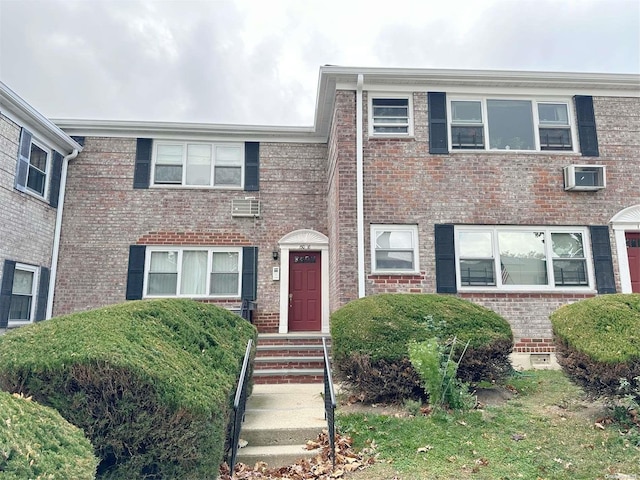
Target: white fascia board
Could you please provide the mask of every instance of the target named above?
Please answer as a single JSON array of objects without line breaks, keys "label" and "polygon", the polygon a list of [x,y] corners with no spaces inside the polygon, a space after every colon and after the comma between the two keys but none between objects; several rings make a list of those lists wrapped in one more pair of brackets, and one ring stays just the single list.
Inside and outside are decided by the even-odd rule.
[{"label": "white fascia board", "polygon": [[50,120],[45,117],[18,95],[10,89],[7,85],[0,81],[0,112],[5,115],[20,126],[25,128],[31,132],[35,137],[49,144],[49,146],[67,155],[76,150],[81,151],[82,147]]},{"label": "white fascia board", "polygon": [[555,90],[575,93],[584,92],[592,95],[613,96],[640,96],[640,74],[550,72],[458,70],[404,69],[321,67],[321,74],[336,78],[336,89],[356,90],[357,74],[363,74],[365,79],[365,89],[394,90],[433,90],[440,88],[444,90],[477,88],[484,91],[490,88],[502,91],[509,89],[521,89],[530,93],[537,91],[544,91],[548,93]]},{"label": "white fascia board", "polygon": [[226,140],[233,139],[245,141],[278,141],[304,143],[325,143],[327,138],[323,138],[315,132],[313,127],[267,126],[173,122],[161,122],[97,120],[63,119],[54,119],[57,125],[70,135],[130,138],[150,138],[166,140],[176,139],[187,140]]}]

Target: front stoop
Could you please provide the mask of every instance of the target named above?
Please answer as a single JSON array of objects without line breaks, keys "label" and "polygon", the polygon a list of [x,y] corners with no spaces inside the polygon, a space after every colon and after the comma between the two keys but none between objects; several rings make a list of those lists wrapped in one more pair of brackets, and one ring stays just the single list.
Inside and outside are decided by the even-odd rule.
[{"label": "front stoop", "polygon": [[311,458],[317,454],[319,450],[307,450],[305,446],[308,440],[315,440],[326,426],[324,415],[324,405],[322,397],[323,383],[308,384],[262,384],[254,385],[252,393],[247,402],[245,418],[240,434],[241,440],[247,441],[247,446],[238,450],[237,461],[252,466],[259,462],[266,462],[270,468],[290,465],[303,458]]},{"label": "front stoop", "polygon": [[260,334],[258,338],[253,376],[254,384],[287,384],[316,383],[323,382],[323,368],[324,362],[323,357],[322,338],[329,334],[312,333],[280,334]]}]

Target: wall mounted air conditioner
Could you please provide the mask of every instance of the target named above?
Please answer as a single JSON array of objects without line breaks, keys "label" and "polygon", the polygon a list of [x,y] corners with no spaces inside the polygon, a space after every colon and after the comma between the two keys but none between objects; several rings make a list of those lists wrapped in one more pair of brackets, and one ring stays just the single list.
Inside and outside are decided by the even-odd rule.
[{"label": "wall mounted air conditioner", "polygon": [[606,187],[606,171],[605,166],[597,165],[569,165],[564,168],[564,180],[565,190],[582,191],[592,191],[602,189]]},{"label": "wall mounted air conditioner", "polygon": [[253,198],[247,198],[243,199],[232,199],[232,217],[260,217],[260,200]]}]

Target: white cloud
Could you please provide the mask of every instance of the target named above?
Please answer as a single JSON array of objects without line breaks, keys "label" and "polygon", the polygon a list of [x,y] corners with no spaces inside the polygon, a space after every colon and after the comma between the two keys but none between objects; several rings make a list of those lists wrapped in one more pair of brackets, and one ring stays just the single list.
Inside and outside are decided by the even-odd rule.
[{"label": "white cloud", "polygon": [[0,0],[0,78],[44,114],[54,117],[99,118],[263,124],[312,124],[319,65],[543,70],[640,72],[640,2],[633,0],[450,0],[446,2],[398,0],[383,9],[370,1],[224,0]]}]

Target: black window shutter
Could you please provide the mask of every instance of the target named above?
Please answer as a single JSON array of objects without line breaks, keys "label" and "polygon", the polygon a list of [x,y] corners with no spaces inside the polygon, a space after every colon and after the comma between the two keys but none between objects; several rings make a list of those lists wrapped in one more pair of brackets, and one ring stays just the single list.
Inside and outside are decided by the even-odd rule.
[{"label": "black window shutter", "polygon": [[129,255],[127,279],[126,294],[126,300],[138,300],[143,298],[144,271],[146,246],[142,245],[130,245],[129,250]]},{"label": "black window shutter", "polygon": [[5,260],[3,265],[2,280],[0,284],[0,328],[6,328],[8,324],[14,277],[16,262],[11,260]]},{"label": "black window shutter", "polygon": [[242,289],[241,296],[242,300],[247,300],[252,301],[256,300],[257,292],[257,271],[258,249],[257,247],[243,247],[242,285]]},{"label": "black window shutter", "polygon": [[583,156],[599,156],[599,151],[596,126],[595,117],[593,106],[593,100],[592,96],[578,96],[574,96],[575,102],[580,148]]},{"label": "black window shutter", "polygon": [[614,274],[610,241],[608,226],[591,226],[590,230],[593,256],[597,289],[598,293],[603,294],[609,294],[616,293],[615,279]]},{"label": "black window shutter", "polygon": [[245,184],[244,191],[259,191],[259,142],[245,142]]},{"label": "black window shutter", "polygon": [[151,167],[152,147],[152,139],[144,138],[138,138],[137,140],[135,164],[133,189],[145,189],[149,188]]},{"label": "black window shutter", "polygon": [[51,176],[49,196],[49,205],[54,208],[58,207],[60,188],[62,168],[63,156],[58,152],[54,150],[52,158],[52,163]]},{"label": "black window shutter", "polygon": [[446,93],[442,92],[428,92],[428,111],[429,133],[429,153],[434,154],[448,154],[448,135],[447,126],[446,103]]},{"label": "black window shutter", "polygon": [[50,275],[50,270],[46,267],[40,267],[40,274],[38,290],[37,305],[36,310],[35,321],[43,321],[46,317],[46,311],[48,295]]},{"label": "black window shutter", "polygon": [[437,293],[457,293],[456,274],[454,236],[454,225],[450,224],[435,224],[435,248],[436,270],[436,289]]},{"label": "black window shutter", "polygon": [[19,149],[15,182],[15,188],[22,192],[26,191],[29,162],[31,148],[32,134],[24,128],[22,128]]}]

